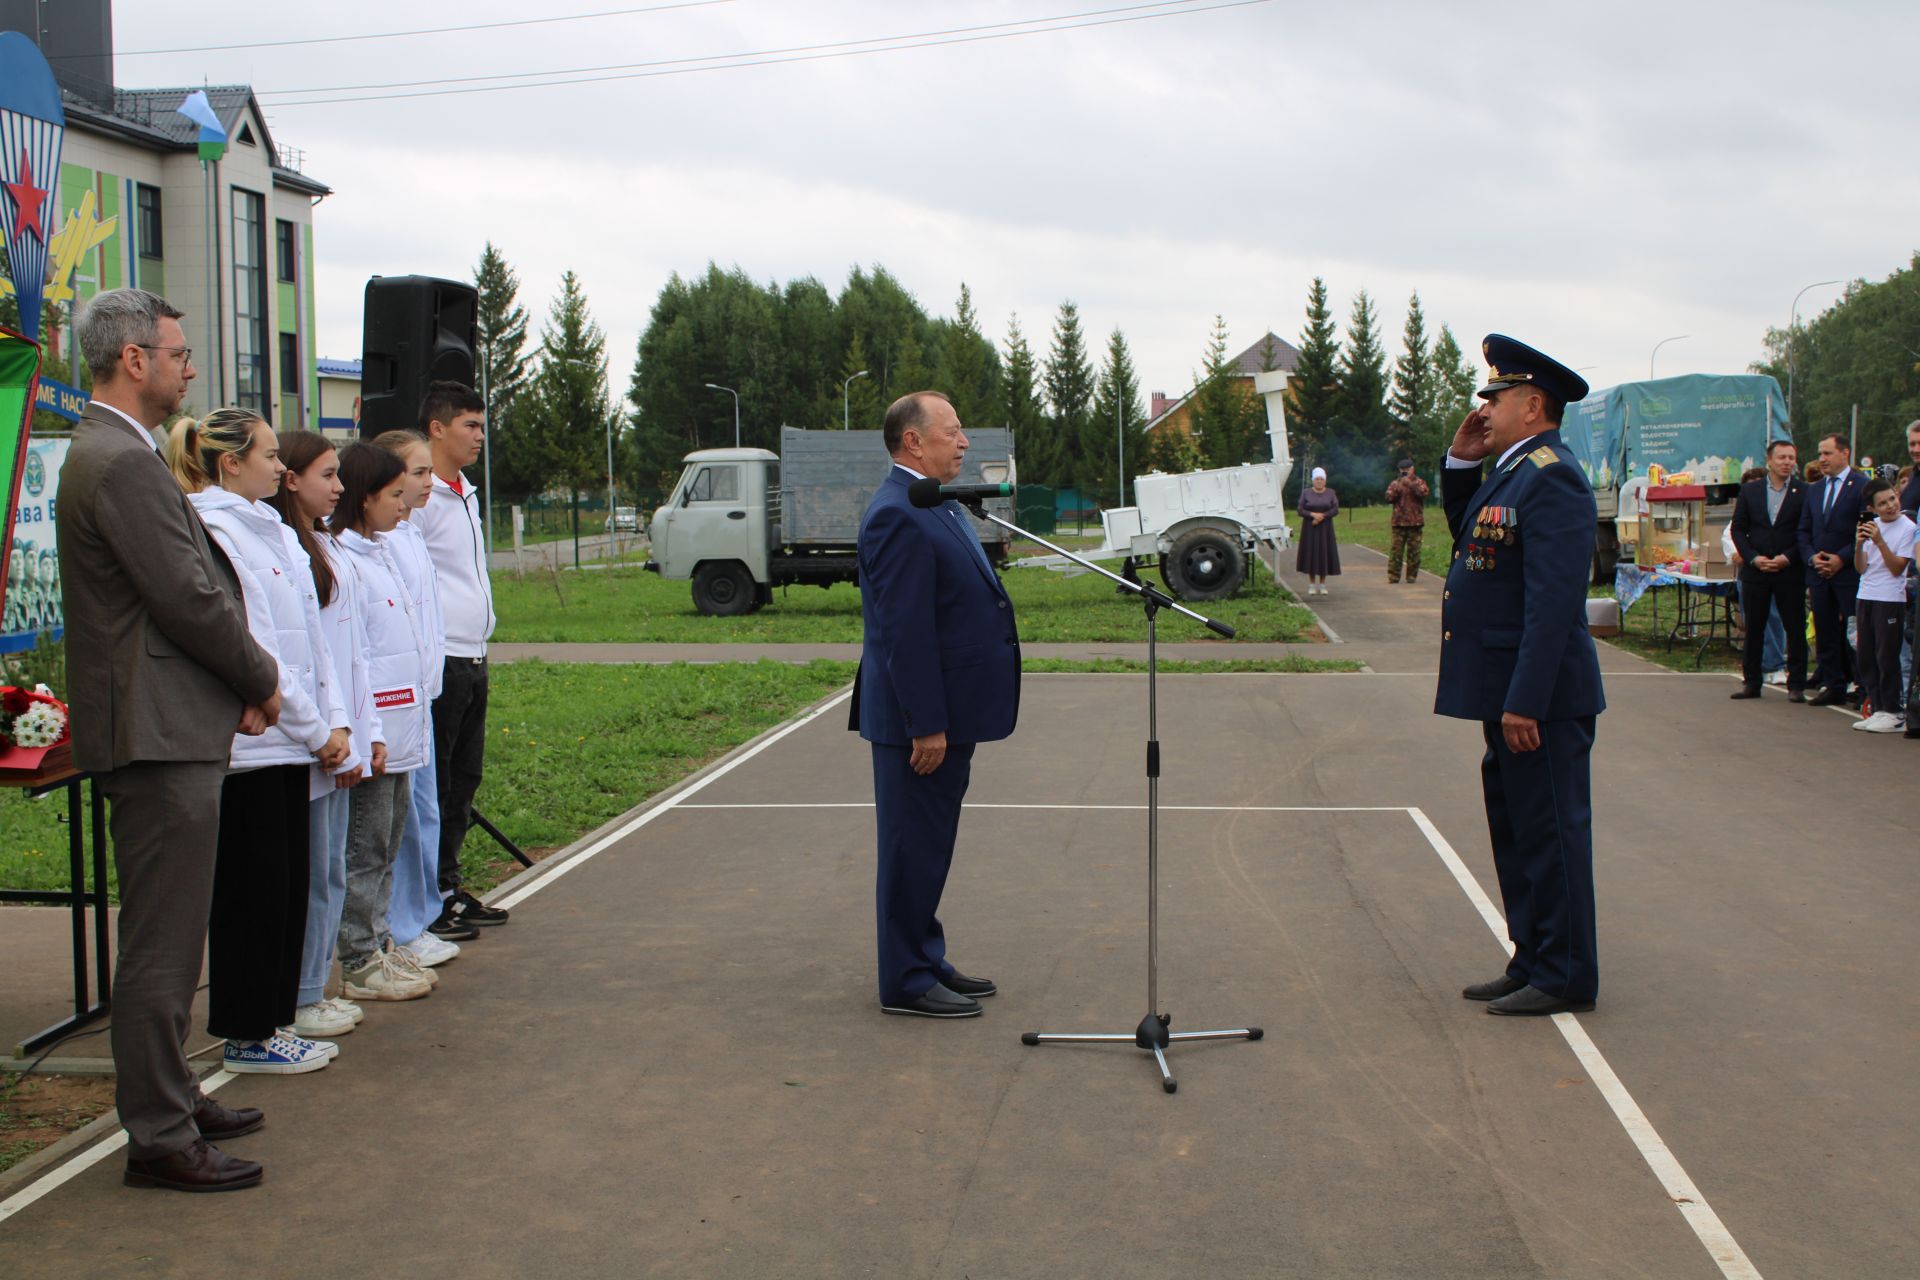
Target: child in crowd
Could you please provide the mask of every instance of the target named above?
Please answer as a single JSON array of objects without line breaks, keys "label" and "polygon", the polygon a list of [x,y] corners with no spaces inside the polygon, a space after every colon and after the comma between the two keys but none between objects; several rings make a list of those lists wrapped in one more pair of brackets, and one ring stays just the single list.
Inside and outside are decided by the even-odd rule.
[{"label": "child in crowd", "polygon": [[308,807],[310,766],[337,769],[349,756],[349,731],[321,634],[312,566],[296,535],[265,501],[280,488],[278,440],[268,425],[250,410],[225,408],[175,424],[169,440],[169,465],[239,578],[251,635],[279,665],[280,720],[260,736],[236,734],[222,791],[209,936],[209,1032],[226,1040],[223,1066],[235,1073],[299,1074],[323,1068],[338,1051],[332,1043],[305,1039],[286,1030],[295,1020],[310,881]]},{"label": "child in crowd", "polygon": [[1864,496],[1870,517],[1863,515],[1856,537],[1855,569],[1860,573],[1856,607],[1856,646],[1858,679],[1872,713],[1852,726],[1868,732],[1895,733],[1904,731],[1903,719],[1893,709],[1900,704],[1900,650],[1906,597],[1904,575],[1913,556],[1916,524],[1900,512],[1897,490],[1885,479],[1875,479],[1867,484]]},{"label": "child in crowd", "polygon": [[[438,874],[440,827],[437,771],[433,751],[429,751],[423,767],[411,774],[411,793],[405,831],[395,862],[393,895],[389,913],[390,932],[427,967],[443,963],[460,955],[457,943],[478,937],[478,928],[456,917],[434,934],[428,930],[443,914],[444,904]],[[385,432],[371,442],[402,460],[407,508],[401,523],[385,538],[416,607],[429,648],[425,663],[428,682],[429,725],[433,700],[440,696],[444,676],[445,624],[434,567],[428,546],[411,516],[426,505],[432,490],[432,455],[425,435],[403,429]]]},{"label": "child in crowd", "polygon": [[400,521],[406,505],[401,462],[387,451],[356,442],[339,453],[340,499],[328,524],[357,574],[356,606],[365,620],[373,702],[385,744],[375,746],[371,776],[350,790],[346,896],[338,942],[346,998],[391,1001],[411,1000],[427,995],[438,978],[408,949],[394,945],[387,918],[393,887],[394,860],[406,823],[411,773],[421,768],[431,747],[427,725],[425,660],[431,650],[386,538]]},{"label": "child in crowd", "polygon": [[343,998],[325,997],[345,895],[345,856],[350,804],[348,790],[368,774],[372,745],[381,741],[378,720],[373,713],[364,620],[353,603],[358,588],[355,569],[323,526],[341,495],[336,449],[324,436],[306,430],[279,433],[280,459],[286,469],[272,502],[310,559],[322,635],[332,660],[331,677],[346,712],[350,737],[348,758],[330,771],[314,765],[309,788],[309,876],[308,910],[293,1032],[302,1037],[331,1037],[349,1033],[365,1015],[359,1006]]}]

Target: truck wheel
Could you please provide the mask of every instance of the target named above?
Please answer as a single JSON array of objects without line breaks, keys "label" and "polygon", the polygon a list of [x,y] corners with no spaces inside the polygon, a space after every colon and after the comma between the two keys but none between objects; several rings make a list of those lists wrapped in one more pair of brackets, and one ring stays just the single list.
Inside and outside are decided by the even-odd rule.
[{"label": "truck wheel", "polygon": [[744,567],[737,562],[706,563],[697,569],[692,580],[692,596],[697,612],[709,616],[738,616],[750,612],[754,606],[755,596],[754,583]]},{"label": "truck wheel", "polygon": [[1181,599],[1192,602],[1222,599],[1237,591],[1245,579],[1245,557],[1237,538],[1217,528],[1201,527],[1186,532],[1175,541],[1170,551],[1162,560],[1162,575],[1171,591]]}]

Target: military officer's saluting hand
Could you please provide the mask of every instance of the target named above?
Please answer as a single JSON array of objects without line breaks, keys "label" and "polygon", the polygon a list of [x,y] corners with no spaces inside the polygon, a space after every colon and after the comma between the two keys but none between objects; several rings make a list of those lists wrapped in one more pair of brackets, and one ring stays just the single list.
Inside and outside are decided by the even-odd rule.
[{"label": "military officer's saluting hand", "polygon": [[1490,334],[1482,345],[1491,377],[1478,394],[1485,404],[1462,420],[1449,450],[1441,489],[1455,548],[1443,594],[1442,641],[1436,713],[1480,721],[1485,747],[1481,775],[1493,851],[1515,953],[1503,976],[1465,988],[1465,998],[1486,1001],[1492,1013],[1534,1015],[1591,1009],[1598,991],[1592,863],[1590,757],[1596,715],[1605,707],[1595,649],[1586,628],[1585,597],[1595,538],[1596,511],[1591,487],[1558,433],[1565,404],[1586,397],[1587,383],[1570,369],[1514,339]]}]

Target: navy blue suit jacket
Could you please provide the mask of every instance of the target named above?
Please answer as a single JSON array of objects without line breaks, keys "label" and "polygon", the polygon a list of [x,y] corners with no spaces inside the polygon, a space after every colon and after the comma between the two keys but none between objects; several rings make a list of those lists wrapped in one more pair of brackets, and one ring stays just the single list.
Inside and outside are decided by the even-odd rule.
[{"label": "navy blue suit jacket", "polygon": [[1012,606],[998,578],[987,563],[972,525],[955,502],[929,509],[913,508],[906,495],[911,476],[896,465],[874,496],[861,523],[858,552],[864,628],[863,647],[849,724],[870,742],[909,746],[914,737],[944,732],[950,744],[1000,740],[1014,732],[1019,702],[1021,658]]},{"label": "navy blue suit jacket", "polygon": [[[1484,722],[1499,720],[1505,711],[1543,721],[1598,715],[1605,703],[1595,648],[1587,627],[1585,605],[1596,537],[1596,505],[1589,482],[1556,430],[1539,435],[1483,480],[1481,468],[1448,468],[1442,474],[1443,499],[1455,548],[1443,595],[1443,639],[1435,711],[1440,714]],[[1483,509],[1501,507],[1507,534],[1474,533]]]},{"label": "navy blue suit jacket", "polygon": [[[1808,585],[1826,581],[1841,587],[1857,582],[1858,574],[1854,567],[1857,526],[1862,513],[1866,479],[1850,467],[1843,475],[1841,488],[1834,496],[1831,512],[1823,510],[1827,487],[1827,478],[1807,486],[1799,524],[1798,543]],[[1814,564],[1813,555],[1822,551],[1840,554],[1845,566],[1830,579],[1821,578]]]}]

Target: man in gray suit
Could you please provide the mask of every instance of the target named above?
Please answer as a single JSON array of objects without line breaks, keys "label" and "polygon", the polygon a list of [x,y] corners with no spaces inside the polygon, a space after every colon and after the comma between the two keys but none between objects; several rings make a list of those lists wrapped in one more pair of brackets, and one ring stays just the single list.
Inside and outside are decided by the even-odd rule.
[{"label": "man in gray suit", "polygon": [[180,409],[195,373],[176,309],[150,291],[119,289],[97,294],[80,320],[80,343],[94,381],[93,397],[75,430],[60,476],[57,530],[64,595],[73,755],[111,803],[111,833],[121,898],[111,1032],[119,1119],[130,1135],[126,1183],[202,1192],[235,1189],[260,1182],[261,1165],[227,1156],[207,1142],[258,1129],[261,1112],[224,1108],[202,1094],[184,1051],[208,924],[222,783],[234,732],[261,733],[280,713],[276,663],[250,634],[237,578],[159,455],[153,430]]}]

